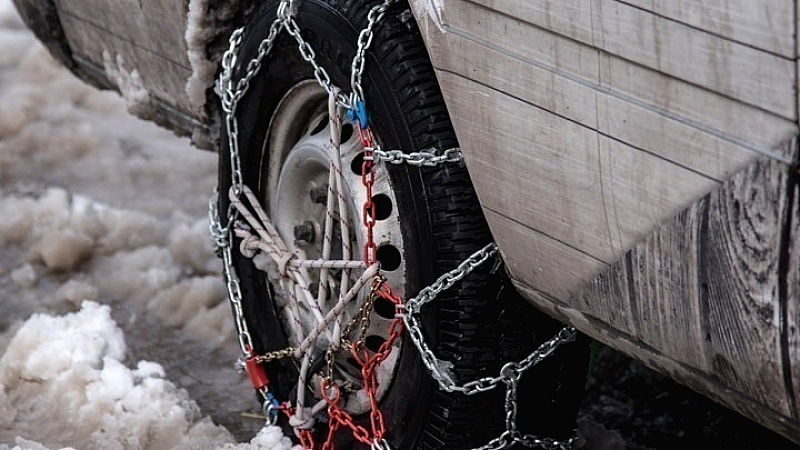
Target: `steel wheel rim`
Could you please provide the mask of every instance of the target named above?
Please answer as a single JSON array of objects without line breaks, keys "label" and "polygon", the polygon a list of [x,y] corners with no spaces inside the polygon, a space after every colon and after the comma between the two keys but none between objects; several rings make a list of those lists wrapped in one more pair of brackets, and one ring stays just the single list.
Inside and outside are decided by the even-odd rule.
[{"label": "steel wheel rim", "polygon": [[[290,250],[302,249],[310,260],[320,257],[321,238],[324,228],[325,202],[319,204],[313,200],[327,190],[330,128],[327,112],[327,93],[313,80],[305,80],[294,85],[280,101],[271,119],[262,152],[260,193],[279,233]],[[391,254],[384,266],[395,270],[384,270],[383,274],[399,296],[404,295],[406,269],[403,255],[405,250],[395,195],[386,170],[376,170],[372,197],[382,203],[374,230],[376,244],[386,254]],[[345,198],[347,202],[353,252],[352,259],[361,259],[363,245],[366,238],[363,226],[360,222],[362,204],[367,193],[361,183],[359,156],[364,151],[352,123],[344,119],[341,148]],[[359,414],[369,411],[369,402],[361,388],[360,369],[350,353],[341,351],[337,353],[334,376],[351,395],[345,397],[344,405],[350,413]],[[389,326],[394,317],[394,307],[378,301],[371,315],[365,341],[366,347],[373,352],[389,337]],[[276,308],[291,345],[297,345],[298,325],[306,336],[313,322],[304,319],[296,320],[291,315],[286,293],[274,285]],[[397,363],[402,339],[397,339],[389,358],[382,363],[377,373],[378,382],[377,399],[381,401],[397,372]],[[294,228],[299,225],[306,225],[314,231],[312,242],[298,242]],[[320,376],[316,375],[310,384],[317,398],[321,398],[319,390]],[[330,295],[321,312],[326,314],[335,303]],[[317,346],[314,357],[321,357],[328,344],[326,340],[322,346]],[[349,306],[345,318],[351,317],[360,301]],[[341,253],[331,253],[331,259],[341,258]],[[331,248],[341,248],[337,240]],[[272,281],[278,275],[270,272]]]}]

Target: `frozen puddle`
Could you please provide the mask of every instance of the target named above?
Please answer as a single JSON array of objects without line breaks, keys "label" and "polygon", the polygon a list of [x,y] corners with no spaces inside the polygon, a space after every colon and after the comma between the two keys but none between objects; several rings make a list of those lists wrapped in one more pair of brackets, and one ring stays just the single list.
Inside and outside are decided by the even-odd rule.
[{"label": "frozen puddle", "polygon": [[[248,444],[233,444],[231,433],[201,415],[196,403],[189,398],[186,392],[165,378],[165,372],[159,364],[142,360],[132,367],[125,366],[126,346],[122,330],[112,319],[109,307],[86,301],[79,311],[61,316],[37,314],[28,319],[9,342],[0,361],[0,442],[15,442],[13,448],[32,449],[71,447],[82,449],[125,449],[129,448],[164,449],[290,449],[290,441],[276,428],[265,428]],[[10,445],[0,445],[1,449],[11,449]]]}]

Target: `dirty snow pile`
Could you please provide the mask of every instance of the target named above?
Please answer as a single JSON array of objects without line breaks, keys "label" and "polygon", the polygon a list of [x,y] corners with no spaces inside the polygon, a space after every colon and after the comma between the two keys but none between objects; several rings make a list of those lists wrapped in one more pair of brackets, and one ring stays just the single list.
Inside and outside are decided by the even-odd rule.
[{"label": "dirty snow pile", "polygon": [[237,348],[218,261],[213,255],[207,233],[207,200],[216,180],[216,155],[191,148],[169,132],[130,117],[119,95],[90,88],[60,67],[22,25],[9,0],[0,0],[0,267],[0,449],[289,449],[292,443],[276,428],[261,429],[262,422],[243,418],[241,413],[258,407],[245,376],[233,370]]},{"label": "dirty snow pile", "polygon": [[[58,317],[38,313],[28,319],[13,336],[0,361],[0,440],[11,440],[10,432],[19,434],[14,440],[15,448],[37,450],[47,448],[39,443],[28,440],[23,436],[36,436],[39,441],[56,447],[66,444],[76,448],[117,449],[135,448],[162,449],[283,449],[291,446],[278,428],[265,428],[248,444],[236,445],[227,431],[201,415],[198,406],[189,398],[187,393],[166,379],[163,367],[153,362],[139,361],[133,369],[124,364],[126,346],[122,331],[113,320],[108,306],[86,301],[79,311]],[[1,444],[0,448],[11,448]]]},{"label": "dirty snow pile", "polygon": [[197,448],[199,442],[211,448],[223,444],[228,437],[226,432],[206,419],[199,419],[199,410],[186,394],[164,378],[164,371],[158,364],[142,361],[132,370],[122,363],[126,348],[122,332],[111,319],[109,307],[86,301],[80,311],[60,317],[37,314],[26,321],[13,338],[0,360],[0,384],[5,388],[0,393],[0,425],[16,423],[16,431],[24,435],[35,435],[57,445],[65,443],[78,448],[123,448],[127,447],[176,448]]}]

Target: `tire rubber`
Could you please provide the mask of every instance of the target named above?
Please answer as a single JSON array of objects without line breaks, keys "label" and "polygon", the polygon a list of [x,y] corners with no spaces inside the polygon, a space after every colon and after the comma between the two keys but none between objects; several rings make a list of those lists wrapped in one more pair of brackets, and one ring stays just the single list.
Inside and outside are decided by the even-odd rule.
[{"label": "tire rubber", "polygon": [[[437,356],[453,363],[452,371],[460,382],[497,374],[503,362],[521,359],[560,329],[561,324],[536,310],[519,296],[502,270],[494,271],[489,263],[452,287],[422,311],[423,331]],[[384,148],[412,150],[435,147],[444,149],[458,145],[430,60],[408,5],[400,3],[391,7],[378,27],[367,60],[363,83],[371,115],[371,126]],[[466,168],[455,163],[427,170],[395,165],[388,169],[400,212],[408,271],[406,292],[414,294],[492,240]],[[387,427],[387,438],[395,449],[460,449],[481,446],[504,431],[504,388],[472,396],[442,392],[424,368],[416,349],[405,334],[396,375],[381,404]],[[582,336],[575,342],[561,347],[556,354],[527,373],[520,384],[518,422],[521,432],[562,439],[572,434],[585,383],[589,349],[588,340]],[[313,78],[312,67],[300,58],[295,41],[283,31],[237,110],[243,178],[255,190],[261,180],[262,149],[271,116],[284,93],[298,81]],[[366,13],[374,3],[355,0],[303,0],[296,20],[335,85],[349,87],[350,66],[359,32],[366,24]],[[247,259],[235,252],[235,267],[241,283],[244,310],[257,352],[281,349],[288,344],[270,297],[270,281]],[[243,76],[244,65],[257,54],[258,46],[276,15],[277,2],[267,2],[249,17],[233,81]],[[284,360],[267,364],[272,390],[282,401],[292,398],[298,370],[291,361]],[[220,156],[220,186],[223,193],[231,186],[227,136],[223,129]],[[344,431],[337,434],[337,448],[359,448]],[[325,436],[324,424],[318,424],[317,440]],[[221,195],[221,211],[227,211],[227,195]],[[355,418],[366,426],[368,417]]]}]

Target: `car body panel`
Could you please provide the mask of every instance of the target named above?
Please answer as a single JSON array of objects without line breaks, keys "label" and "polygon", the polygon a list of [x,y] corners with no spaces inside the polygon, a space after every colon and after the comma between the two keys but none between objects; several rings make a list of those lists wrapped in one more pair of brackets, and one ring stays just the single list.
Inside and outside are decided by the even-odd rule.
[{"label": "car body panel", "polygon": [[796,57],[793,49],[795,20],[792,2],[621,2],[613,0],[526,1],[522,0],[412,0],[481,203],[515,285],[536,305],[585,332],[797,441],[800,437],[796,392],[798,368],[795,312],[800,304],[796,289],[797,233],[787,231],[797,220],[796,190],[797,138]]}]

